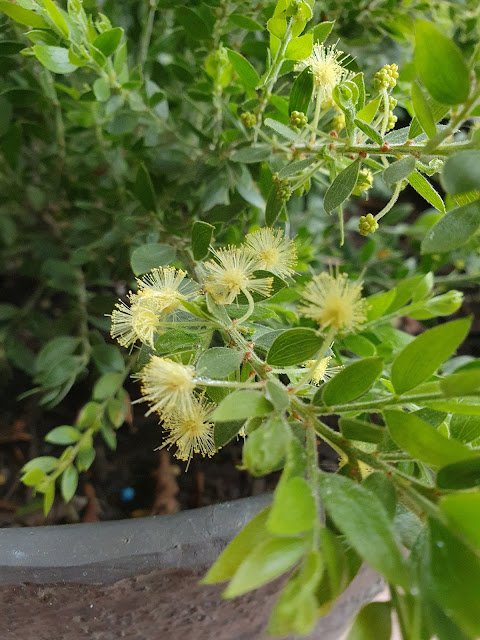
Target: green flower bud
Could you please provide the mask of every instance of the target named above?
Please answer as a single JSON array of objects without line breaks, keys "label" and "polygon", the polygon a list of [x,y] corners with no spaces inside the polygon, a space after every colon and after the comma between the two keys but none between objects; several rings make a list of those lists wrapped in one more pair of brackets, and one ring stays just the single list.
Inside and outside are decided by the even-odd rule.
[{"label": "green flower bud", "polygon": [[293,111],[290,116],[290,125],[294,128],[298,128],[298,129],[302,128],[308,123],[308,119],[306,115],[302,112],[297,111]]},{"label": "green flower bud", "polygon": [[240,118],[243,124],[246,128],[253,128],[255,125],[257,121],[256,115],[250,112],[245,112],[241,114]]},{"label": "green flower bud", "polygon": [[398,71],[398,65],[394,64],[386,65],[374,75],[373,85],[376,90],[380,91],[384,89],[393,89],[396,85],[396,81],[399,76]]},{"label": "green flower bud", "polygon": [[362,236],[366,236],[371,233],[374,233],[379,226],[373,215],[369,213],[365,216],[361,216],[359,220],[359,231]]},{"label": "green flower bud", "polygon": [[396,115],[395,116],[391,110],[389,113],[389,114],[387,126],[386,130],[389,131],[394,128],[396,123],[398,119]]}]

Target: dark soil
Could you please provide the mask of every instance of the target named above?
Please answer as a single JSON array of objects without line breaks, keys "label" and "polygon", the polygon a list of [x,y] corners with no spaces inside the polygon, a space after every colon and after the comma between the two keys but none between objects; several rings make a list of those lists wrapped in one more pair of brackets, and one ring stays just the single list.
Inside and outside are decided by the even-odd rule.
[{"label": "dark soil", "polygon": [[279,587],[279,580],[259,590],[226,602],[219,597],[223,586],[198,585],[201,573],[176,569],[154,571],[147,575],[124,579],[110,585],[81,585],[77,584],[4,586],[0,588],[0,637],[4,640],[79,640],[157,640],[253,640],[264,638],[264,627]]}]

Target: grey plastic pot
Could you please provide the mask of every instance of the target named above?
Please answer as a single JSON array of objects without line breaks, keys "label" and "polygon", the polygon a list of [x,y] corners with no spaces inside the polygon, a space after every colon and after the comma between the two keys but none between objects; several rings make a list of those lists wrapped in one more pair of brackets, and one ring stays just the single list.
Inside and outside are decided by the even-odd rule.
[{"label": "grey plastic pot", "polygon": [[[184,570],[179,579],[186,581],[190,574],[194,574],[196,584],[203,571],[212,564],[226,545],[254,515],[271,501],[271,496],[258,496],[171,515],[111,522],[31,528],[0,529],[0,592],[9,585],[23,585],[30,582],[39,585],[63,585],[72,583],[88,585],[108,585],[124,579],[135,579],[155,571],[157,585],[166,577],[172,578],[172,570]],[[137,640],[146,640],[163,636],[171,640],[212,638],[226,640],[263,638],[270,608],[282,584],[281,580],[266,588],[239,598],[240,607],[250,607],[248,629],[241,633],[235,628],[229,636],[228,624],[223,623],[221,631],[212,627],[211,634],[202,629],[201,620],[192,625],[192,633],[171,630],[165,635],[160,633],[157,619],[151,636],[144,628]],[[339,640],[352,617],[363,604],[373,599],[383,587],[382,579],[367,567],[362,567],[358,575],[330,613],[319,621],[318,625],[311,637],[323,640]],[[208,615],[215,620],[212,607],[226,607],[227,603],[219,598],[220,588],[204,586],[200,592],[208,599]],[[107,640],[112,637],[106,633],[97,637]],[[7,625],[1,637],[9,637]],[[70,635],[58,635],[58,638],[78,637]],[[184,613],[188,617],[192,613],[186,608]],[[16,633],[17,640],[23,639]],[[50,638],[57,638],[54,632]]]}]

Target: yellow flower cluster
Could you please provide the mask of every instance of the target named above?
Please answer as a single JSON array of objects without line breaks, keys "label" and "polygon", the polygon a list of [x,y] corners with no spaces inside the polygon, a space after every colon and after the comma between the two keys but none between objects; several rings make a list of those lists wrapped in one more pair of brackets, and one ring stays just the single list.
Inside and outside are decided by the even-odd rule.
[{"label": "yellow flower cluster", "polygon": [[155,335],[163,333],[162,323],[172,319],[172,316],[181,304],[181,300],[188,300],[197,295],[198,287],[190,280],[186,278],[186,272],[172,267],[163,268],[159,267],[137,281],[139,291],[135,294],[131,292],[127,296],[129,304],[119,301],[111,316],[111,336],[117,339],[120,344],[125,347],[131,347],[138,341],[153,347]]},{"label": "yellow flower cluster", "polygon": [[[178,459],[189,461],[194,453],[210,456],[214,454],[213,425],[208,419],[214,407],[204,396],[196,394],[196,373],[193,367],[162,357],[154,356],[138,375],[142,390],[142,400],[150,404],[149,414],[153,412],[158,414],[168,434],[163,446],[177,445],[175,455]],[[241,292],[251,301],[251,291],[266,296],[270,295],[273,277],[256,277],[258,271],[264,270],[284,279],[292,275],[296,259],[295,244],[284,236],[282,231],[265,228],[248,234],[242,246],[211,250],[213,257],[202,265],[203,287],[218,304],[231,304]],[[170,267],[161,267],[137,280],[138,289],[137,293],[130,292],[127,297],[128,302],[119,301],[111,316],[111,334],[122,346],[131,347],[138,341],[154,349],[156,336],[165,332],[165,328],[176,320],[175,316],[183,300],[188,301],[198,295],[200,287],[186,277],[186,272]]]}]

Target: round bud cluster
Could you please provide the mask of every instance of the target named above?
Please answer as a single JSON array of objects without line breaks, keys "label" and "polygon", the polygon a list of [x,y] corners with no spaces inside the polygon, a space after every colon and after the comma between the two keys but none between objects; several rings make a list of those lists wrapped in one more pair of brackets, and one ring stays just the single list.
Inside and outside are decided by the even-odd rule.
[{"label": "round bud cluster", "polygon": [[257,121],[256,115],[250,112],[243,112],[240,117],[243,124],[246,128],[253,128],[255,125]]},{"label": "round bud cluster", "polygon": [[371,233],[373,233],[377,230],[379,225],[372,214],[369,213],[365,216],[361,216],[359,220],[359,231],[362,236],[366,236]]},{"label": "round bud cluster", "polygon": [[339,131],[340,131],[344,128],[346,123],[345,119],[345,115],[343,113],[339,113],[333,117],[332,124],[334,130],[338,132]]},{"label": "round bud cluster", "polygon": [[395,116],[391,110],[389,113],[389,114],[386,131],[389,131],[394,128],[396,123],[398,119],[396,115]]},{"label": "round bud cluster", "polygon": [[382,69],[375,74],[373,82],[374,88],[379,91],[386,89],[391,89],[396,86],[396,81],[399,77],[398,70],[398,66],[394,63],[389,65],[385,65]]},{"label": "round bud cluster", "polygon": [[[397,100],[392,96],[388,96],[389,106],[389,111],[393,111],[397,105]],[[382,99],[379,106],[379,111],[382,112],[384,111],[384,102]]]},{"label": "round bud cluster", "polygon": [[308,119],[306,115],[302,112],[297,111],[293,111],[290,116],[290,125],[293,127],[298,129],[302,128],[308,123]]},{"label": "round bud cluster", "polygon": [[273,181],[276,185],[277,189],[277,196],[281,201],[286,202],[291,198],[292,193],[292,189],[289,184],[288,179],[281,179],[278,177],[278,173],[274,173],[272,177]]}]

